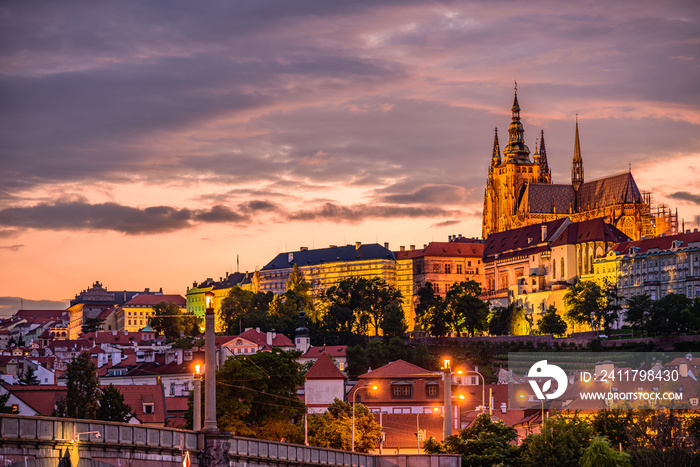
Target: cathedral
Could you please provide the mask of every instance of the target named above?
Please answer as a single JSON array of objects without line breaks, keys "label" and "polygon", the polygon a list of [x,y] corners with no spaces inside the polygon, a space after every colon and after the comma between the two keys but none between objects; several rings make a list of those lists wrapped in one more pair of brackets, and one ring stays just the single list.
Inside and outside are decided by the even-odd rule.
[{"label": "cathedral", "polygon": [[508,132],[508,143],[501,153],[497,128],[495,135],[492,155],[485,192],[482,231],[483,238],[487,238],[490,234],[529,225],[567,217],[576,222],[602,217],[634,240],[666,234],[676,234],[678,229],[677,214],[672,213],[665,205],[653,207],[650,193],[640,191],[630,171],[595,180],[585,181],[583,161],[580,144],[578,122],[576,121],[571,178],[571,184],[552,184],[543,129],[531,158],[529,149],[524,140],[524,129],[521,120],[516,85],[511,120]]}]

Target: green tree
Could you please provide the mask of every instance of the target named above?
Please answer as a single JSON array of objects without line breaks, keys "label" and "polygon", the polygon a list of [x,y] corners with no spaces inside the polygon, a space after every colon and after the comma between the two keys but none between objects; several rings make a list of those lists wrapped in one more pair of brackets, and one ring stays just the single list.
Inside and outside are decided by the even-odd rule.
[{"label": "green tree", "polygon": [[453,285],[447,293],[445,301],[447,310],[446,317],[452,330],[456,332],[468,331],[471,337],[475,332],[487,330],[489,310],[488,306],[484,301],[480,299],[481,289],[478,283],[474,281],[467,281]]},{"label": "green tree", "polygon": [[424,286],[418,289],[417,293],[418,301],[415,308],[416,318],[416,322],[433,336],[440,337],[447,335],[449,331],[449,327],[446,318],[446,303],[441,296],[435,293],[432,283],[427,282]]},{"label": "green tree", "polygon": [[5,414],[9,414],[14,413],[12,406],[8,405],[9,401],[11,395],[9,391],[4,394],[0,395],[0,413]]},{"label": "green tree", "polygon": [[619,446],[620,444],[625,448],[629,443],[630,427],[633,427],[635,423],[635,416],[633,410],[611,409],[609,410],[603,410],[596,412],[592,419],[592,425],[595,432],[598,436],[602,436],[608,439],[613,446]]},{"label": "green tree", "polygon": [[647,330],[653,335],[664,334],[668,334],[680,332],[685,332],[688,330],[684,316],[684,310],[688,309],[692,302],[689,298],[681,294],[668,294],[653,303],[650,319],[649,318]]},{"label": "green tree", "polygon": [[255,328],[268,329],[268,316],[271,303],[275,295],[271,293],[255,293],[251,291],[244,290],[238,286],[233,286],[229,294],[222,302],[220,311],[217,317],[218,323],[218,327],[222,328],[224,333],[230,335],[236,335],[246,328]]},{"label": "green tree", "polygon": [[610,445],[609,441],[604,437],[596,437],[585,450],[580,461],[580,467],[631,467],[631,462],[630,457],[627,453],[615,450]]},{"label": "green tree", "polygon": [[82,328],[81,330],[83,334],[102,330],[104,325],[105,319],[95,318],[85,318],[83,321]]},{"label": "green tree", "polygon": [[551,334],[557,336],[565,335],[567,328],[567,324],[558,314],[555,305],[551,304],[544,315],[538,320],[537,324],[538,330],[540,334]]},{"label": "green tree", "polygon": [[[311,415],[308,420],[309,434],[309,443],[314,446],[350,451],[352,443],[352,405],[336,398],[328,407],[328,411],[320,415]],[[355,450],[359,452],[368,452],[376,448],[376,442],[381,433],[381,427],[374,421],[374,417],[364,405],[357,403],[355,407]]]},{"label": "green tree", "polygon": [[521,446],[521,461],[524,466],[540,467],[545,465],[549,467],[568,467],[572,465],[577,465],[593,438],[593,429],[586,420],[576,415],[569,417],[561,415],[554,415],[545,421],[540,433],[528,436]]},{"label": "green tree", "polygon": [[518,448],[512,444],[517,438],[517,431],[501,422],[493,422],[488,414],[480,414],[470,426],[460,431],[459,435],[449,436],[444,443],[440,443],[431,438],[423,446],[426,453],[450,453],[462,455],[462,466],[513,466],[518,465]]},{"label": "green tree", "polygon": [[632,457],[634,465],[653,466],[661,465],[666,466],[696,465],[699,460],[698,452],[700,446],[695,438],[689,431],[675,410],[636,410],[635,415],[635,425],[628,427],[630,440],[628,451]]},{"label": "green tree", "polygon": [[627,308],[625,321],[632,326],[633,331],[642,331],[646,330],[653,306],[653,302],[648,294],[639,295],[633,296],[627,299]]},{"label": "green tree", "polygon": [[239,435],[278,440],[282,438],[293,440],[300,430],[289,422],[304,413],[305,407],[296,395],[297,387],[304,383],[303,367],[295,360],[302,354],[296,351],[286,351],[276,348],[269,352],[261,352],[246,356],[235,356],[228,358],[217,374],[217,421],[220,429],[233,432]]},{"label": "green tree", "polygon": [[531,326],[523,308],[519,307],[513,303],[506,307],[497,307],[492,310],[489,316],[488,323],[488,330],[490,335],[522,335],[529,334]]},{"label": "green tree", "polygon": [[618,297],[614,288],[606,286],[602,287],[593,281],[582,281],[569,288],[564,296],[564,302],[567,308],[565,315],[570,321],[580,324],[589,324],[593,330],[603,330],[607,333],[614,322],[618,318],[620,309]]},{"label": "green tree", "polygon": [[364,293],[367,287],[367,279],[356,277],[349,277],[338,282],[320,295],[320,299],[324,304],[326,310],[319,322],[319,331],[325,342],[330,345],[338,345],[342,344],[355,345],[365,342],[369,326],[368,316],[365,312],[366,302],[366,297]]},{"label": "green tree", "polygon": [[97,419],[107,421],[124,422],[128,422],[131,417],[132,409],[129,405],[125,403],[123,394],[112,384],[103,388],[102,387],[99,403],[99,408],[97,414]]},{"label": "green tree", "polygon": [[101,392],[99,385],[99,380],[96,373],[97,368],[90,358],[90,356],[87,352],[83,352],[68,364],[66,374],[67,379],[66,383],[67,393],[66,397],[57,403],[57,407],[56,411],[57,415],[70,418],[87,419],[95,419],[99,408],[98,402]]},{"label": "green tree", "polygon": [[32,366],[28,366],[26,371],[20,381],[20,385],[28,385],[32,386],[35,385],[39,385],[40,382],[38,378],[36,377],[34,368]]},{"label": "green tree", "polygon": [[155,331],[166,336],[168,338],[175,339],[180,337],[181,333],[186,330],[184,325],[183,314],[179,306],[172,302],[163,302],[153,305],[154,314],[151,319],[151,325]]},{"label": "green tree", "polygon": [[395,337],[404,338],[408,329],[408,325],[406,324],[404,312],[400,301],[397,300],[390,304],[387,308],[381,319],[380,324],[383,336],[385,340]]}]

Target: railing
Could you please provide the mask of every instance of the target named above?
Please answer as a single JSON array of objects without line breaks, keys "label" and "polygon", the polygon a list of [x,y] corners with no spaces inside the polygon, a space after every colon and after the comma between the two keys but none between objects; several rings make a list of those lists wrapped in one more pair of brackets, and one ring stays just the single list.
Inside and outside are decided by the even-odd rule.
[{"label": "railing", "polygon": [[229,455],[235,457],[256,458],[292,462],[308,465],[332,465],[366,467],[375,467],[376,456],[369,454],[365,454],[299,445],[293,445],[256,439],[232,438]]}]

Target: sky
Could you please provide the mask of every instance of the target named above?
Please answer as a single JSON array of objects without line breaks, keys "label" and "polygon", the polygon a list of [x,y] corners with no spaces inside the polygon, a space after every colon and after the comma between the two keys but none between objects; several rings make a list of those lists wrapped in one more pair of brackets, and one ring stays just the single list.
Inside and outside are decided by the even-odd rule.
[{"label": "sky", "polygon": [[355,243],[389,243],[391,249],[446,240],[450,234],[480,237],[483,196],[496,126],[505,147],[516,79],[526,143],[532,150],[543,129],[554,183],[570,183],[575,123],[578,117],[586,180],[631,170],[641,190],[653,191],[654,201],[676,208],[687,229],[700,226],[700,4],[696,1],[396,1],[258,0],[194,2],[157,0],[145,2],[3,2],[0,6],[0,313],[25,308],[57,308],[98,280],[110,290],[159,289],[184,295],[193,282],[235,271],[259,270],[279,252]]}]

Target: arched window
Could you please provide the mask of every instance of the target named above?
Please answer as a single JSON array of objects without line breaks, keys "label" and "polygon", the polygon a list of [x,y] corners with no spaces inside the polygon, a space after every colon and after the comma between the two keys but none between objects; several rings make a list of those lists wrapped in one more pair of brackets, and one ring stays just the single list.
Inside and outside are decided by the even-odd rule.
[{"label": "arched window", "polygon": [[565,270],[564,263],[564,259],[562,256],[561,261],[560,274],[562,279],[566,278],[565,277]]},{"label": "arched window", "polygon": [[556,260],[553,260],[552,263],[552,278],[555,279],[556,277]]}]

